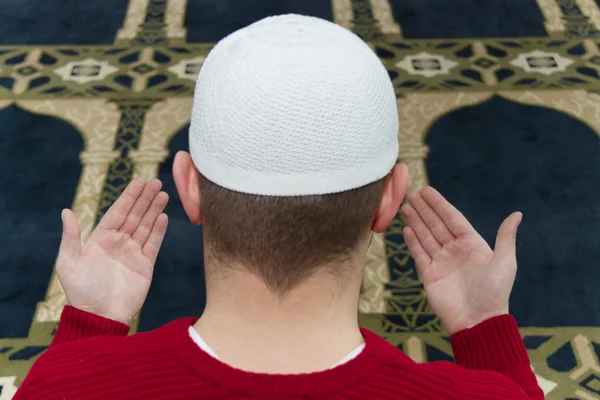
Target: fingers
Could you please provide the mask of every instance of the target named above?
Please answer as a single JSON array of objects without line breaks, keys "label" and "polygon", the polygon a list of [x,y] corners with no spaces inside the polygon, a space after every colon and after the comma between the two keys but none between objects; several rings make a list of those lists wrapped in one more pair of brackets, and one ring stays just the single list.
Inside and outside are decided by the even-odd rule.
[{"label": "fingers", "polygon": [[499,229],[497,235],[493,258],[497,261],[508,260],[514,260],[516,264],[516,236],[517,230],[522,220],[522,212],[514,212],[504,220]]},{"label": "fingers", "polygon": [[117,230],[122,226],[134,205],[146,186],[145,179],[137,178],[132,181],[104,215],[98,225],[98,229],[111,230]]},{"label": "fingers", "polygon": [[421,190],[422,197],[432,209],[441,219],[451,233],[456,237],[473,232],[474,229],[468,221],[459,210],[458,210],[449,202],[436,190],[429,186]]},{"label": "fingers", "polygon": [[420,243],[418,238],[414,231],[411,227],[405,227],[403,230],[404,239],[408,246],[414,260],[421,274],[428,269],[431,263],[431,257],[427,253]]},{"label": "fingers", "polygon": [[72,211],[68,209],[64,209],[61,215],[63,226],[63,232],[57,262],[57,267],[72,265],[79,259],[81,248],[81,236],[79,223],[76,217]]},{"label": "fingers", "polygon": [[156,179],[153,179],[147,182],[142,192],[137,199],[126,218],[124,223],[119,229],[120,232],[130,235],[137,229],[143,217],[147,212],[155,198],[160,191],[162,184],[160,180]]},{"label": "fingers", "polygon": [[423,198],[420,192],[411,192],[407,197],[410,204],[415,210],[436,239],[442,246],[450,242],[456,238],[454,237],[442,220]]},{"label": "fingers", "polygon": [[150,262],[154,264],[155,262],[161,246],[167,229],[168,223],[168,218],[166,214],[160,214],[156,220],[152,229],[151,233],[143,247],[142,251],[145,257],[147,257]]},{"label": "fingers", "polygon": [[416,211],[409,203],[402,206],[401,211],[410,227],[414,232],[420,244],[430,257],[433,257],[442,247]]},{"label": "fingers", "polygon": [[132,239],[138,243],[142,248],[150,236],[150,235],[158,217],[164,210],[168,202],[169,198],[168,194],[164,192],[160,192],[155,197],[146,213],[143,217],[139,225],[133,234]]}]

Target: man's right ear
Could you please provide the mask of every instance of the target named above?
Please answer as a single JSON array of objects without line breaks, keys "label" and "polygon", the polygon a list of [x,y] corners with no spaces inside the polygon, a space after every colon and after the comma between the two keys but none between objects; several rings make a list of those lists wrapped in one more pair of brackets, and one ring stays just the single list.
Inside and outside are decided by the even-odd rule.
[{"label": "man's right ear", "polygon": [[395,165],[390,174],[386,177],[382,196],[380,200],[372,223],[371,230],[376,233],[383,233],[387,228],[397,214],[402,201],[406,194],[409,183],[409,171],[406,164],[401,163]]},{"label": "man's right ear", "polygon": [[184,151],[179,151],[175,156],[173,164],[173,175],[177,191],[185,211],[191,223],[195,225],[199,225],[203,223],[202,210],[202,205],[200,183],[200,175],[193,162],[189,153]]}]

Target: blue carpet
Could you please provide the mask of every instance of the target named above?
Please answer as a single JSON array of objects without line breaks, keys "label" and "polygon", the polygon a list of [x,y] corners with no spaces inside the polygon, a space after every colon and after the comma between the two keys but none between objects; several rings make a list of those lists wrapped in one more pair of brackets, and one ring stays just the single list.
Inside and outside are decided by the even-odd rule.
[{"label": "blue carpet", "polygon": [[0,5],[0,45],[34,45],[71,44],[78,45],[101,44],[111,44],[114,40],[116,31],[122,26],[127,6],[127,1],[121,0],[82,1],[78,0],[1,0]]},{"label": "blue carpet", "polygon": [[45,296],[61,236],[61,210],[71,206],[81,169],[78,157],[83,148],[81,137],[71,125],[58,119],[32,114],[13,106],[0,111],[1,132],[0,149],[2,171],[0,187],[0,337],[27,337],[36,305]]}]

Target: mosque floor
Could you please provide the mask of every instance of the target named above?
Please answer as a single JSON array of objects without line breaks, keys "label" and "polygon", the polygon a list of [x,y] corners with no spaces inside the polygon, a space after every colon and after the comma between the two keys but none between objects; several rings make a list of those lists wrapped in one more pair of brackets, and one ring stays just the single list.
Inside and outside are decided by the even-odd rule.
[{"label": "mosque floor", "polygon": [[[349,28],[366,40],[386,66],[396,89],[400,122],[400,160],[410,165],[412,190],[431,183],[457,206],[492,245],[500,221],[515,209],[525,213],[517,241],[519,271],[510,307],[518,322],[536,374],[549,399],[600,399],[600,244],[600,6],[593,0],[503,0],[483,2],[472,0],[237,0],[106,0],[91,3],[74,0],[0,1],[0,109],[0,164],[3,172],[0,182],[0,400],[9,400],[34,361],[49,345],[66,300],[53,270],[61,233],[60,209],[73,206],[85,237],[132,177],[159,177],[172,199],[167,209],[171,225],[157,263],[155,278],[146,303],[131,331],[149,330],[177,317],[201,314],[205,300],[200,229],[189,226],[179,202],[170,172],[175,151],[187,148],[187,134],[195,78],[209,49],[223,36],[264,16],[292,12],[322,17]],[[429,307],[413,261],[402,238],[403,219],[399,215],[387,232],[373,238],[359,306],[361,324],[382,335],[417,361],[453,360],[448,335]]]}]

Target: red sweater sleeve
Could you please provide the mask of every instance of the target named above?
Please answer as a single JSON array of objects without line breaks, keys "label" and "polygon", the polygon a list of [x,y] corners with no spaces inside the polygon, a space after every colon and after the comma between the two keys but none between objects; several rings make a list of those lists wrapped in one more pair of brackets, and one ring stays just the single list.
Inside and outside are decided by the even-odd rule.
[{"label": "red sweater sleeve", "polygon": [[129,331],[129,326],[125,324],[83,311],[67,305],[62,312],[58,327],[51,345],[52,346],[63,343],[94,336],[126,336]]},{"label": "red sweater sleeve", "polygon": [[510,315],[502,315],[485,321],[472,328],[458,332],[451,337],[451,342],[456,362],[460,366],[471,369],[497,371],[515,381],[531,399],[544,399],[544,395],[530,366],[530,361],[521,337],[515,319]]}]

